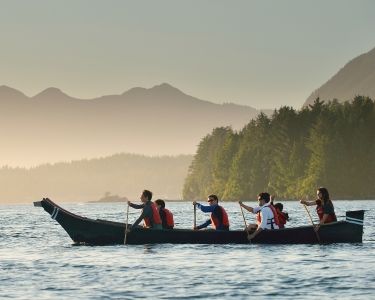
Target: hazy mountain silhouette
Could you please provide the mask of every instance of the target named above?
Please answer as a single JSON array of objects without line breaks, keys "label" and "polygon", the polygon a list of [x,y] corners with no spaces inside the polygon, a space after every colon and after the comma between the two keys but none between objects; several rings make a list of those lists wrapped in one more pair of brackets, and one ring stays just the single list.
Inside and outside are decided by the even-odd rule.
[{"label": "hazy mountain silhouette", "polygon": [[304,105],[312,104],[318,96],[322,100],[329,100],[338,99],[339,102],[343,102],[354,99],[356,95],[368,96],[373,99],[375,99],[375,48],[367,53],[363,54],[348,62],[342,69],[323,85],[312,93],[307,99]]},{"label": "hazy mountain silhouette", "polygon": [[[4,86],[0,86],[0,130],[2,139],[1,146],[0,165],[21,166],[29,166],[49,162],[65,161],[106,156],[124,152],[148,155],[162,155],[195,154],[196,146],[205,135],[211,132],[213,128],[221,126],[231,126],[235,129],[240,129],[261,111],[247,106],[232,104],[217,104],[192,97],[165,83],[149,89],[143,88],[134,88],[120,95],[110,95],[88,100],[76,99],[65,94],[57,88],[49,88],[30,98],[15,89]],[[262,110],[267,114],[271,114],[273,110]]]}]

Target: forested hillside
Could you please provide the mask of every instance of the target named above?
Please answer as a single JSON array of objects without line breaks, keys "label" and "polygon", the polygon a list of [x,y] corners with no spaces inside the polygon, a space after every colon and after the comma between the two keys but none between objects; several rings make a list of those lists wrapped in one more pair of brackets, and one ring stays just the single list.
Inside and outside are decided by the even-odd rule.
[{"label": "forested hillside", "polygon": [[237,132],[228,127],[215,128],[212,133],[204,137],[200,143],[184,184],[183,199],[202,199],[210,193],[217,194],[221,200],[244,200],[255,199],[258,192],[267,191],[276,195],[280,199],[296,199],[304,197],[316,198],[316,187],[323,186],[328,188],[332,199],[375,199],[375,102],[367,97],[357,96],[350,102],[340,103],[336,101],[323,102],[318,97],[314,103],[300,110],[296,110],[290,107],[283,107],[275,111],[271,117],[261,114],[242,129]]},{"label": "forested hillside", "polygon": [[83,202],[100,199],[106,192],[128,198],[131,200],[139,198],[140,192],[144,189],[149,189],[154,192],[155,197],[160,197],[166,199],[181,199],[183,182],[187,174],[189,165],[193,159],[193,155],[165,156],[153,157],[123,153],[104,158],[88,160],[73,161],[69,163],[44,164],[30,169],[22,168],[12,168],[5,166],[0,169],[0,203],[22,203],[35,201],[47,197],[57,201]]}]

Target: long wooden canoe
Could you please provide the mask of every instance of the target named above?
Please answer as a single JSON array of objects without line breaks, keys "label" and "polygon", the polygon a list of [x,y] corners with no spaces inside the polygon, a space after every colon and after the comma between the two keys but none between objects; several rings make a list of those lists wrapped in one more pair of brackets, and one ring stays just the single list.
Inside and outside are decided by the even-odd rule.
[{"label": "long wooden canoe", "polygon": [[[125,223],[114,222],[97,219],[96,220],[80,216],[70,212],[64,209],[46,197],[42,201],[34,202],[34,206],[43,207],[45,211],[51,215],[51,218],[58,222],[68,234],[74,243],[83,243],[97,245],[124,244],[124,239]],[[175,229],[170,230],[162,229],[150,229],[138,227],[128,234],[127,233],[126,244],[132,245],[147,244],[161,244],[165,243],[178,244],[245,244],[249,243],[246,231],[240,230],[221,231],[209,230]],[[334,243],[362,243],[364,210],[357,211],[346,211],[346,221],[339,221],[323,225],[318,231],[321,242],[325,244]],[[311,225],[305,226],[273,230],[265,230],[252,239],[250,243],[263,244],[319,244],[317,236]]]}]

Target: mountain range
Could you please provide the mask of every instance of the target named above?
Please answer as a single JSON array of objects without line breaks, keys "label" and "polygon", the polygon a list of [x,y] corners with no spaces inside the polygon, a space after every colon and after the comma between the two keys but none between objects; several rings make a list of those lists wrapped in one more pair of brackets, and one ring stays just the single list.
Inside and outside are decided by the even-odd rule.
[{"label": "mountain range", "polygon": [[[201,139],[216,127],[229,126],[236,130],[240,129],[261,112],[270,115],[273,110],[260,110],[247,106],[230,103],[217,104],[190,96],[166,83],[148,89],[139,87],[128,90],[120,95],[109,95],[87,100],[73,98],[56,88],[49,88],[32,97],[28,97],[18,90],[5,86],[0,86],[0,132],[2,140],[0,147],[0,167],[4,165],[26,167],[47,163],[104,157],[119,153],[134,153],[152,156],[165,155],[194,154]],[[357,95],[363,95],[375,99],[375,48],[351,60],[329,80],[308,97],[303,106],[311,105],[318,96],[322,100],[337,99],[341,102],[351,100]]]},{"label": "mountain range", "polygon": [[308,97],[303,106],[306,106],[313,103],[316,98],[320,97],[321,100],[331,100],[336,99],[340,102],[354,99],[354,97],[358,95],[371,97],[370,98],[375,100],[375,48],[370,51],[357,57],[350,61],[329,80],[319,88],[317,89]]},{"label": "mountain range", "polygon": [[[236,130],[240,129],[261,112],[248,106],[229,103],[217,104],[190,96],[164,82],[149,89],[137,87],[129,90],[120,95],[109,95],[87,100],[73,98],[56,88],[49,88],[32,97],[28,97],[18,90],[5,86],[0,86],[0,132],[2,139],[0,150],[0,165],[28,167],[44,163],[51,163],[108,156],[117,153],[134,153],[153,156],[164,155],[194,154],[201,139],[216,127],[229,126]],[[273,110],[262,110],[267,114],[271,114]]]}]

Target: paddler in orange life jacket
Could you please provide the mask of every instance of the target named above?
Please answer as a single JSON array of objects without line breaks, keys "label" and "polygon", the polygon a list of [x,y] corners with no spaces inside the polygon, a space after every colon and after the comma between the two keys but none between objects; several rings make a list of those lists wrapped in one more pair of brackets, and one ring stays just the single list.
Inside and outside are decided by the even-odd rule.
[{"label": "paddler in orange life jacket", "polygon": [[134,204],[129,201],[126,203],[131,207],[137,209],[142,209],[141,213],[139,217],[125,232],[128,233],[134,229],[143,219],[143,223],[144,221],[143,227],[147,228],[151,228],[162,229],[162,222],[158,211],[155,204],[151,201],[152,197],[152,192],[148,190],[144,190],[141,195],[140,199],[142,203],[141,205]]},{"label": "paddler in orange life jacket", "polygon": [[160,217],[162,222],[162,225],[163,229],[173,229],[174,225],[174,222],[173,215],[169,210],[165,208],[165,201],[161,200],[163,199],[158,199],[154,201],[154,202],[159,212]]},{"label": "paddler in orange life jacket", "polygon": [[242,201],[238,201],[239,205],[241,206],[250,212],[257,214],[257,224],[252,224],[248,226],[248,229],[257,228],[254,233],[248,236],[248,239],[251,240],[262,231],[266,229],[279,229],[279,222],[276,210],[270,203],[270,195],[264,192],[258,194],[258,202],[259,206],[252,208],[254,207],[247,206],[242,203]]},{"label": "paddler in orange life jacket", "polygon": [[312,206],[317,205],[316,210],[320,221],[319,224],[315,225],[314,231],[315,229],[316,233],[324,223],[328,223],[337,221],[337,218],[335,213],[333,204],[329,197],[329,194],[327,189],[323,187],[321,187],[317,189],[317,195],[318,199],[314,201],[308,201],[300,200],[300,204],[304,204],[307,206]]},{"label": "paddler in orange life jacket", "polygon": [[195,201],[193,201],[193,205],[194,205],[203,212],[211,212],[211,214],[210,219],[209,219],[204,223],[200,225],[195,227],[194,229],[197,230],[204,228],[206,228],[208,225],[212,224],[215,230],[229,230],[229,221],[228,216],[224,208],[218,205],[218,198],[216,195],[210,194],[207,201],[209,204],[209,206],[205,206],[200,204]]}]

